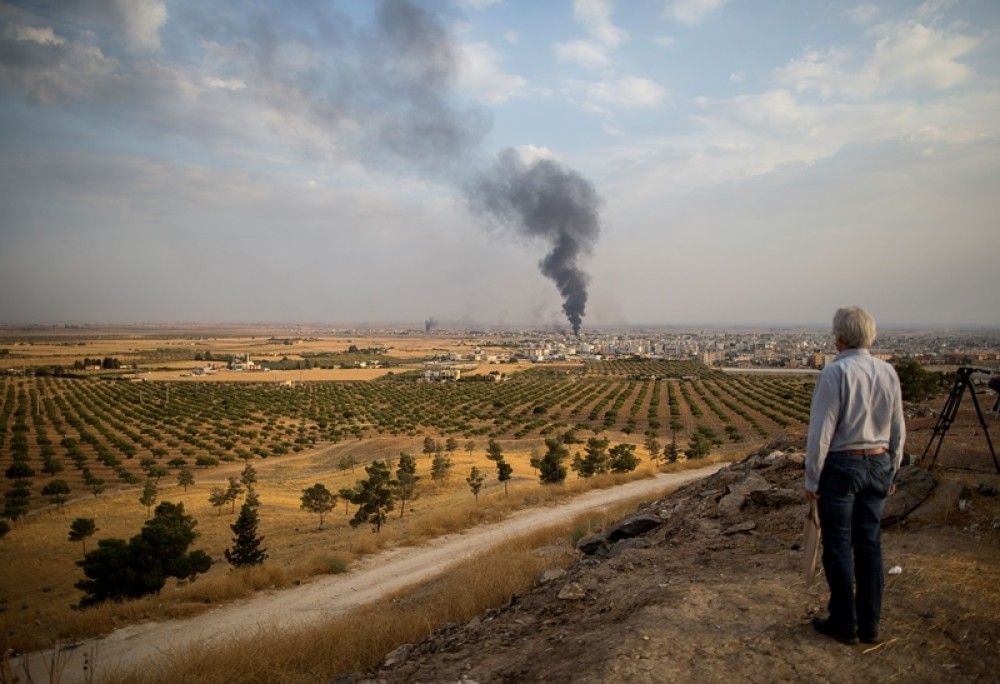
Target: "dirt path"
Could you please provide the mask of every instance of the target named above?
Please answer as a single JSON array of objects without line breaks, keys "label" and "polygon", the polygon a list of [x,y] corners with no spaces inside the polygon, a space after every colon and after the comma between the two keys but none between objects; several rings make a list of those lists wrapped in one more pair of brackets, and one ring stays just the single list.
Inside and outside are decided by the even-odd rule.
[{"label": "dirt path", "polygon": [[[323,620],[374,601],[408,586],[428,580],[456,564],[510,538],[521,536],[538,528],[570,520],[576,516],[633,496],[646,495],[655,496],[669,489],[713,473],[725,464],[717,464],[700,469],[664,474],[611,488],[591,491],[556,506],[522,510],[499,522],[480,526],[459,534],[446,535],[420,547],[402,547],[369,557],[347,574],[322,577],[303,586],[267,592],[188,619],[144,623],[123,628],[103,637],[85,640],[63,656],[66,660],[63,682],[82,681],[84,656],[95,650],[98,675],[137,664],[165,650],[242,635],[262,627],[287,628]],[[50,651],[30,655],[31,674],[35,681],[47,681],[44,662],[54,655]]]}]

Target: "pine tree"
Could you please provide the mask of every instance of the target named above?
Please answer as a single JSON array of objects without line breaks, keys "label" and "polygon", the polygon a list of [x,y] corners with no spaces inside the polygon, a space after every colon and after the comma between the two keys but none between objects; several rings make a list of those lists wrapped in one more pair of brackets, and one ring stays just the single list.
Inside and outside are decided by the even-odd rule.
[{"label": "pine tree", "polygon": [[256,490],[254,486],[248,485],[246,494],[245,503],[256,509],[260,507],[260,500]]},{"label": "pine tree", "polygon": [[388,465],[380,461],[375,461],[366,467],[367,479],[360,480],[357,484],[355,491],[355,501],[360,507],[350,522],[351,526],[355,527],[365,523],[372,524],[374,532],[378,533],[385,521],[388,513],[393,509],[394,499],[395,481],[391,479],[391,473]]},{"label": "pine tree", "polygon": [[72,520],[68,537],[68,541],[73,542],[81,542],[83,546],[83,555],[86,556],[86,539],[94,534],[98,529],[93,518],[81,518],[83,517]]},{"label": "pine tree", "polygon": [[257,483],[257,471],[250,462],[247,462],[240,476],[240,481],[244,486],[248,488]]},{"label": "pine tree", "polygon": [[598,474],[607,472],[609,467],[607,451],[609,440],[592,437],[587,440],[585,448],[585,455],[581,456],[577,454],[571,465],[580,477],[585,478]]},{"label": "pine tree", "polygon": [[155,504],[158,498],[158,491],[155,481],[147,479],[143,486],[141,495],[138,501],[147,508],[146,518],[149,518],[152,506]]},{"label": "pine tree", "polygon": [[249,495],[241,507],[241,511],[236,521],[230,527],[234,535],[232,539],[232,547],[224,550],[225,560],[235,567],[244,567],[262,564],[268,556],[265,549],[261,548],[264,537],[257,535],[258,516],[256,509],[250,502]]},{"label": "pine tree", "polygon": [[439,452],[435,456],[432,462],[431,473],[431,479],[440,484],[446,481],[449,475],[453,465],[452,460],[444,454]]},{"label": "pine tree", "polygon": [[185,492],[187,491],[187,487],[195,483],[193,472],[190,468],[183,467],[178,471],[177,480],[178,485],[182,486]]},{"label": "pine tree", "polygon": [[638,465],[639,459],[636,455],[636,445],[624,443],[620,443],[611,449],[609,455],[609,464],[612,471],[617,473],[632,472]]},{"label": "pine tree", "polygon": [[225,490],[220,487],[216,486],[211,489],[209,496],[209,501],[212,506],[218,508],[218,513],[221,517],[221,509],[228,501],[226,490]]},{"label": "pine tree", "polygon": [[234,476],[230,476],[228,479],[228,486],[225,493],[226,501],[232,504],[231,513],[235,513],[235,503],[243,492],[243,487],[239,480]]},{"label": "pine tree", "polygon": [[417,498],[417,485],[420,479],[416,472],[416,461],[412,456],[404,452],[399,455],[399,460],[396,472],[396,496],[400,503],[400,518],[403,517],[407,501]]},{"label": "pine tree", "polygon": [[478,504],[478,496],[482,488],[486,476],[476,466],[472,466],[470,473],[466,480],[471,492],[473,493],[476,501]]},{"label": "pine tree", "polygon": [[560,440],[550,438],[545,441],[547,449],[546,453],[538,460],[539,479],[544,484],[552,484],[564,482],[567,472],[566,467],[561,463],[568,455],[568,449],[564,446]]},{"label": "pine tree", "polygon": [[319,529],[322,529],[324,515],[335,507],[337,497],[330,492],[322,483],[316,483],[311,487],[307,488],[302,491],[301,502],[301,508],[319,515]]},{"label": "pine tree", "polygon": [[498,477],[498,481],[503,483],[504,487],[505,497],[508,493],[508,482],[511,478],[513,470],[512,466],[501,457],[496,463]]},{"label": "pine tree", "polygon": [[499,443],[495,439],[490,439],[487,446],[487,458],[495,462],[501,460],[503,457],[503,452]]}]

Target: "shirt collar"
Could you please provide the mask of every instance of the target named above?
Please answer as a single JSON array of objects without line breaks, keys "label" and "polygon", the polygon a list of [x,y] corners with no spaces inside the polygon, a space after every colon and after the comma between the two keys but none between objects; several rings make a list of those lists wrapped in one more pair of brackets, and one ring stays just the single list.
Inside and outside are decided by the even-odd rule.
[{"label": "shirt collar", "polygon": [[865,348],[854,348],[852,349],[847,349],[837,354],[835,358],[837,360],[851,356],[870,356],[870,351]]}]

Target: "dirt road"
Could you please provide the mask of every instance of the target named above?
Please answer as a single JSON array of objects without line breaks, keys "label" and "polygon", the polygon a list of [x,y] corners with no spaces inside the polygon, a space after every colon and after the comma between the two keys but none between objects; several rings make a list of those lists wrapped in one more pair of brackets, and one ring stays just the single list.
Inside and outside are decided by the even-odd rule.
[{"label": "dirt road", "polygon": [[[374,601],[401,589],[430,579],[456,564],[505,541],[630,497],[644,495],[655,496],[677,486],[713,473],[725,464],[717,464],[701,469],[665,474],[611,488],[591,491],[556,506],[522,510],[502,521],[477,527],[460,534],[446,535],[422,546],[398,548],[369,557],[345,575],[325,576],[302,586],[262,593],[255,596],[188,619],[144,623],[123,628],[103,637],[83,641],[61,656],[66,660],[63,682],[83,681],[84,655],[96,651],[97,676],[124,667],[131,667],[163,651],[195,643],[201,644],[251,633],[260,627],[286,628],[321,621]],[[54,656],[50,652],[30,654],[29,662],[34,681],[47,681],[44,662]]]}]

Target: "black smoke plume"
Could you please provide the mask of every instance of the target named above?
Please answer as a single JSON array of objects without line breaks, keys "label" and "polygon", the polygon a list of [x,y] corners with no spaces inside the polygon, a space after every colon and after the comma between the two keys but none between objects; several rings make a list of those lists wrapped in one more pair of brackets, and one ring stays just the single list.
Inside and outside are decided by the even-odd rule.
[{"label": "black smoke plume", "polygon": [[563,309],[573,329],[574,334],[578,334],[586,308],[589,277],[578,265],[578,257],[591,253],[600,233],[599,198],[592,184],[578,173],[549,159],[526,160],[518,150],[508,148],[501,152],[492,168],[480,175],[467,189],[467,195],[474,209],[511,227],[520,234],[546,241],[552,248],[539,263],[541,273],[555,282],[563,300]]}]

